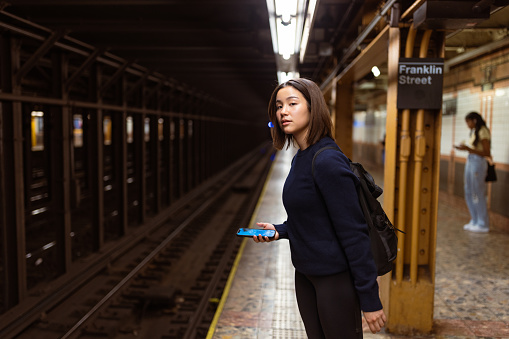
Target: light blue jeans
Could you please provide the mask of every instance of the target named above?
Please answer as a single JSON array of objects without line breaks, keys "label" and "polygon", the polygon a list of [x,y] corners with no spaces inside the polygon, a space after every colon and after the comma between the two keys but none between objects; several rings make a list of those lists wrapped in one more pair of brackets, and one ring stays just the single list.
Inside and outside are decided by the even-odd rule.
[{"label": "light blue jeans", "polygon": [[485,158],[475,154],[469,154],[467,160],[464,175],[464,186],[465,198],[471,217],[470,224],[476,225],[480,227],[488,228],[489,225],[486,196],[486,184],[485,179],[487,171],[487,162]]}]

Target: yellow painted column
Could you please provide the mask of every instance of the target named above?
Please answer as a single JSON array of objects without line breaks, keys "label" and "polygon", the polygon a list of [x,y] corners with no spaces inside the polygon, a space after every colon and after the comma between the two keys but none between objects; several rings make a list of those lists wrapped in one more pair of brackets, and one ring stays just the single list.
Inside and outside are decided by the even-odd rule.
[{"label": "yellow painted column", "polygon": [[336,142],[342,150],[344,154],[351,158],[353,155],[353,124],[354,102],[354,93],[352,80],[345,78],[336,84],[335,109],[335,122],[334,126],[335,130],[335,138]]},{"label": "yellow painted column", "polygon": [[[444,42],[443,34],[429,31],[417,31],[413,27],[405,28],[392,27],[389,33],[388,68],[389,81],[387,99],[386,152],[384,187],[384,209],[397,228],[404,230],[407,234],[398,234],[398,257],[393,272],[382,277],[380,282],[382,301],[389,320],[386,327],[388,332],[403,335],[426,334],[432,332],[433,322],[435,253],[436,238],[441,122],[441,110],[397,110],[397,83],[399,58],[404,50],[404,57],[420,58],[441,56]],[[434,49],[428,48],[432,41]],[[416,45],[418,52],[416,56]]]},{"label": "yellow painted column", "polygon": [[[395,194],[397,194],[396,169],[397,153],[398,141],[397,141],[399,125],[398,120],[398,111],[396,106],[397,94],[397,74],[398,62],[400,55],[400,29],[392,26],[389,30],[388,57],[387,63],[388,68],[387,107],[385,148],[384,183],[384,197],[383,204],[385,212],[394,225],[401,229],[401,225],[397,225],[395,221],[395,214],[397,214]],[[388,325],[392,324],[397,314],[392,315],[391,308],[391,289],[394,271],[380,278],[379,283],[381,300],[386,314],[388,318]],[[398,233],[398,250],[401,251],[401,246],[404,242],[404,234]],[[401,260],[402,256],[398,254],[397,260]]]}]

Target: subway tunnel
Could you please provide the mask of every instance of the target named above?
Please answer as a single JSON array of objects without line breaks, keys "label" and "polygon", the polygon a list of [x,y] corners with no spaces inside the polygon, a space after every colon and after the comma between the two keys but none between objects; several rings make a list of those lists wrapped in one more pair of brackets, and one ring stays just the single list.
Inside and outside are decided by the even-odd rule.
[{"label": "subway tunnel", "polygon": [[[247,197],[232,225],[247,224],[278,154],[272,146],[267,109],[271,93],[278,84],[295,76],[310,79],[319,84],[331,111],[336,142],[347,155],[384,177],[384,207],[396,225],[402,204],[401,159],[406,151],[403,122],[407,110],[411,138],[423,118],[424,157],[414,162],[418,140],[409,142],[409,173],[417,172],[422,162],[421,216],[414,220],[410,211],[403,217],[421,233],[414,244],[405,239],[406,252],[415,247],[419,254],[413,263],[409,254],[387,280],[402,284],[386,293],[391,305],[404,304],[406,274],[423,282],[420,302],[431,303],[435,284],[438,197],[465,212],[463,174],[467,157],[453,147],[469,137],[464,118],[469,111],[479,111],[492,133],[491,150],[499,179],[487,191],[492,234],[505,238],[509,233],[508,185],[509,153],[507,130],[509,123],[509,11],[507,1],[378,1],[296,0],[287,12],[278,1],[244,0],[139,1],[93,0],[0,0],[0,64],[1,174],[0,337],[21,337],[40,333],[58,337],[74,331],[85,337],[113,333],[98,330],[100,320],[84,325],[78,321],[98,317],[89,310],[72,310],[79,315],[54,324],[46,314],[65,314],[64,299],[80,293],[79,287],[103,275],[95,284],[128,297],[136,306],[123,323],[146,324],[141,320],[154,304],[165,302],[164,312],[177,313],[180,308],[214,309],[190,327],[167,334],[171,338],[205,337],[217,304],[204,302],[187,307],[183,301],[198,298],[184,288],[200,289],[203,280],[218,281],[208,300],[219,300],[234,259],[218,259],[216,264],[204,263],[204,271],[221,271],[223,276],[194,279],[183,267],[195,265],[200,256],[213,258],[218,249],[203,245],[203,249],[178,238],[191,215],[205,213],[194,232],[202,232],[203,225],[218,216],[204,207],[209,207],[223,217],[231,206]],[[106,275],[125,270],[114,265],[125,256],[138,271],[145,272],[144,281],[156,279],[140,267],[155,250],[146,243],[166,243],[181,249],[187,263],[173,262],[175,248],[166,254],[173,277],[181,275],[181,285],[169,283],[141,297],[139,288],[120,293],[121,280],[108,286]],[[402,59],[437,61],[443,71],[437,81],[436,106],[423,108],[403,105],[403,84],[397,83]],[[433,333],[433,310],[428,321],[400,320],[401,307],[392,309],[387,333]],[[234,258],[242,242],[234,238],[224,246]],[[137,257],[126,254],[143,241],[146,247]],[[231,204],[220,209],[211,198]],[[107,302],[104,296],[95,298],[96,305]],[[407,190],[417,189],[409,176]],[[219,240],[224,231],[207,236]],[[135,325],[122,330],[134,334]],[[420,52],[427,36],[429,45]],[[408,43],[415,32],[415,45]]]}]

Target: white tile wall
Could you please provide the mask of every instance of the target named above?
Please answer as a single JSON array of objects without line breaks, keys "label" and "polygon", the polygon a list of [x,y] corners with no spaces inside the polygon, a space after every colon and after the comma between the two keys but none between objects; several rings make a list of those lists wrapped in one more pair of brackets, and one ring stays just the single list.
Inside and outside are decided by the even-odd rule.
[{"label": "white tile wall", "polygon": [[492,144],[491,148],[493,157],[495,161],[500,163],[509,164],[509,87],[496,90],[493,102],[492,138]]},{"label": "white tile wall", "polygon": [[[492,149],[492,155],[497,163],[509,164],[509,87],[505,88],[499,89],[491,96],[487,96],[482,93],[472,93],[469,89],[463,90],[458,92],[457,112],[455,119],[453,116],[445,116],[443,120],[441,150],[441,154],[450,154],[452,145],[469,139],[469,131],[466,125],[464,118],[470,111],[477,111],[484,117],[489,128],[491,125]],[[455,152],[456,156],[461,157],[466,157],[467,152]]]},{"label": "white tile wall", "polygon": [[456,119],[456,115],[448,115],[443,117],[442,124],[441,146],[441,150],[442,154],[450,154],[453,149],[455,142],[453,134]]},{"label": "white tile wall", "polygon": [[[478,111],[487,121],[488,128],[491,126],[492,148],[492,152],[495,162],[500,163],[509,164],[509,87],[498,89],[492,93],[492,97],[488,98],[485,94],[478,92],[474,92],[470,89],[458,91],[457,96],[457,111],[456,115],[443,116],[442,127],[441,154],[446,155],[450,155],[454,145],[469,140],[469,131],[464,118],[470,111]],[[373,113],[357,112],[354,115],[354,121],[353,140],[358,143],[377,144],[383,139],[385,133],[386,111],[378,111]],[[454,154],[458,157],[466,157],[468,153],[457,151]],[[369,123],[372,119],[368,118],[368,114],[374,114],[375,126]],[[450,98],[452,94],[446,93],[443,98]]]},{"label": "white tile wall", "polygon": [[354,113],[354,118],[353,141],[361,143],[376,144],[380,143],[384,139],[385,133],[386,115],[386,111],[364,112],[358,112]]}]

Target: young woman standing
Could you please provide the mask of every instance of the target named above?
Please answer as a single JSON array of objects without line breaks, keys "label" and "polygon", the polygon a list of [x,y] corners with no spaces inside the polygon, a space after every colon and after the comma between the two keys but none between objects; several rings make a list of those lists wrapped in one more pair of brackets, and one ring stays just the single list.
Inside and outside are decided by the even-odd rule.
[{"label": "young woman standing", "polygon": [[299,147],[283,189],[283,201],[288,217],[283,224],[257,223],[262,229],[276,229],[276,236],[272,239],[260,236],[253,238],[255,242],[267,242],[280,239],[289,239],[293,264],[295,268],[295,286],[298,305],[309,339],[363,338],[361,310],[372,333],[379,332],[387,321],[379,297],[376,268],[371,252],[367,225],[358,202],[356,187],[358,179],[350,170],[348,158],[341,152],[331,149],[321,152],[315,159],[315,176],[312,175],[312,160],[317,151],[326,146],[338,147],[332,138],[332,123],[327,105],[319,88],[314,82],[306,79],[294,79],[279,85],[272,94],[268,110],[270,120],[274,126],[271,131],[275,148],[280,150],[286,145],[295,144]]}]

